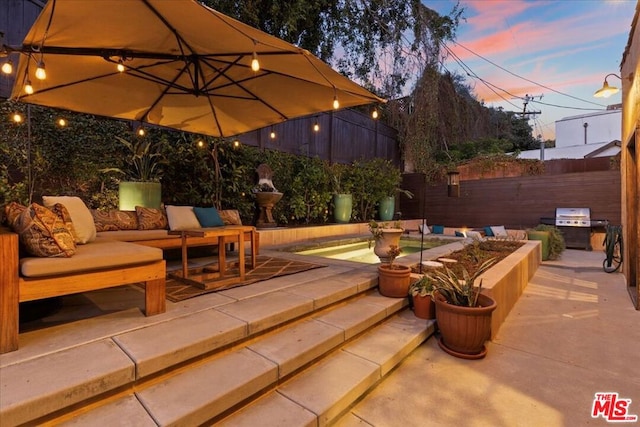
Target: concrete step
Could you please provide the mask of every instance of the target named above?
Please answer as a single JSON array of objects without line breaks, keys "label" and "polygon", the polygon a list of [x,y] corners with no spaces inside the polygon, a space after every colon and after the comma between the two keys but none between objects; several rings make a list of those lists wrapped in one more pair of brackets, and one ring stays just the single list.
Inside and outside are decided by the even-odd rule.
[{"label": "concrete step", "polygon": [[[62,425],[102,426],[108,420],[136,420],[136,425],[196,425],[213,423],[232,426],[322,426],[334,420],[353,404],[413,350],[433,333],[434,323],[416,318],[410,310],[395,311],[404,306],[400,301],[369,294],[328,311],[283,328],[246,345],[197,364],[162,381],[88,412],[77,415]],[[365,325],[364,332],[351,340],[345,339],[356,325]],[[377,323],[379,312],[390,313],[391,317],[384,318],[382,323]],[[349,322],[340,322],[335,319],[356,318]],[[229,413],[243,403],[249,403],[235,412]],[[366,311],[360,306],[371,306]]]},{"label": "concrete step", "polygon": [[434,332],[434,322],[417,319],[408,309],[395,315],[317,363],[240,410],[224,419],[217,425],[250,427],[258,425],[263,426],[326,426],[335,420],[372,388],[410,353]]},{"label": "concrete step", "polygon": [[[0,377],[0,417],[6,426],[55,417],[68,411],[75,411],[85,402],[111,398],[112,395],[137,386],[141,383],[216,354],[221,350],[258,336],[296,319],[311,315],[328,306],[353,297],[376,286],[375,271],[362,270],[350,273],[325,276],[314,274],[303,280],[299,276],[295,282],[285,275],[270,293],[264,281],[255,288],[266,288],[252,296],[247,295],[225,304],[221,304],[189,314],[171,317],[124,332],[99,337],[76,345],[58,348],[53,342],[51,349],[43,349],[41,355],[35,355],[3,365]],[[230,290],[240,295],[248,291],[242,288]],[[16,355],[10,354],[4,360],[11,360]]]}]

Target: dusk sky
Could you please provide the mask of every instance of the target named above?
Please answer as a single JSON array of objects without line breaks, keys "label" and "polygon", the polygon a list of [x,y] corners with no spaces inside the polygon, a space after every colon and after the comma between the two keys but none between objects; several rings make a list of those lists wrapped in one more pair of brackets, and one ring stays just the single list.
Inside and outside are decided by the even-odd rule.
[{"label": "dusk sky", "polygon": [[[502,0],[461,0],[460,4],[465,7],[464,18],[458,27],[456,43],[448,43],[449,49],[476,75],[490,84],[497,94],[478,79],[467,77],[467,82],[473,87],[475,95],[489,106],[502,107],[508,111],[522,111],[523,101],[516,97],[535,96],[535,102],[529,103],[527,111],[541,111],[530,123],[534,128],[534,136],[542,134],[543,139],[555,139],[555,120],[605,109],[607,105],[621,102],[620,92],[608,98],[594,98],[593,93],[602,86],[605,76],[610,73],[620,74],[620,66],[637,2],[633,0],[568,0],[546,1]],[[424,4],[442,14],[448,14],[457,2],[448,0],[423,0]],[[461,72],[462,67],[450,54],[444,65],[448,70]],[[612,76],[607,79],[610,86],[621,87],[621,80]]]}]

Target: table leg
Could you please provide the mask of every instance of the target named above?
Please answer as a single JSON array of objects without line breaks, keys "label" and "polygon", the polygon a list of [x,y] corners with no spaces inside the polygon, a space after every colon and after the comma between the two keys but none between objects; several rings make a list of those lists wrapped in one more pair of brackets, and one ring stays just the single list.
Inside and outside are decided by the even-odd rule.
[{"label": "table leg", "polygon": [[226,268],[226,247],[225,236],[220,236],[218,240],[218,265],[220,277],[224,276]]},{"label": "table leg", "polygon": [[245,279],[245,249],[244,234],[243,230],[239,230],[238,239],[238,245],[239,269],[240,279],[243,280]]},{"label": "table leg", "polygon": [[181,232],[181,242],[182,246],[181,247],[182,268],[183,278],[187,278],[188,274],[188,261],[187,256],[188,252],[187,241],[187,236],[185,232]]}]

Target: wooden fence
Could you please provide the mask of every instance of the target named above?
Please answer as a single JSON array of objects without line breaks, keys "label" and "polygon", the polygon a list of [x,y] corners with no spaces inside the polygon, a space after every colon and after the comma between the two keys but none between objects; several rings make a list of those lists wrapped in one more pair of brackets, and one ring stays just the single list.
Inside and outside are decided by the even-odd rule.
[{"label": "wooden fence", "polygon": [[605,219],[614,224],[621,224],[621,178],[619,170],[602,170],[596,171],[474,180],[460,182],[460,198],[447,197],[447,183],[425,186],[422,174],[408,174],[403,177],[403,187],[415,193],[413,199],[401,197],[399,206],[403,218],[412,219],[425,217],[428,224],[440,224],[453,227],[481,227],[489,225],[502,225],[513,228],[526,228],[536,226],[543,217],[554,218],[556,207],[589,207],[593,219]]}]

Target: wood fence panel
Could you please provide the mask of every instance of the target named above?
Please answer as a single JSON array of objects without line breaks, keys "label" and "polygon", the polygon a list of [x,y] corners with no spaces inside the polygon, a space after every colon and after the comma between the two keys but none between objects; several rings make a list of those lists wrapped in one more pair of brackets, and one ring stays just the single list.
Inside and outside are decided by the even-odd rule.
[{"label": "wood fence panel", "polygon": [[423,186],[423,176],[419,174],[406,174],[403,178],[403,187],[415,193],[413,199],[400,198],[400,209],[406,219],[422,218],[422,203],[425,202],[425,215],[428,224],[440,224],[453,227],[481,227],[489,225],[503,225],[514,228],[525,228],[537,225],[541,217],[554,217],[556,207],[589,207],[593,219],[606,219],[615,224],[619,224],[621,220],[621,211],[620,170],[589,172],[466,181],[461,181],[460,198],[447,197],[447,184]]}]

